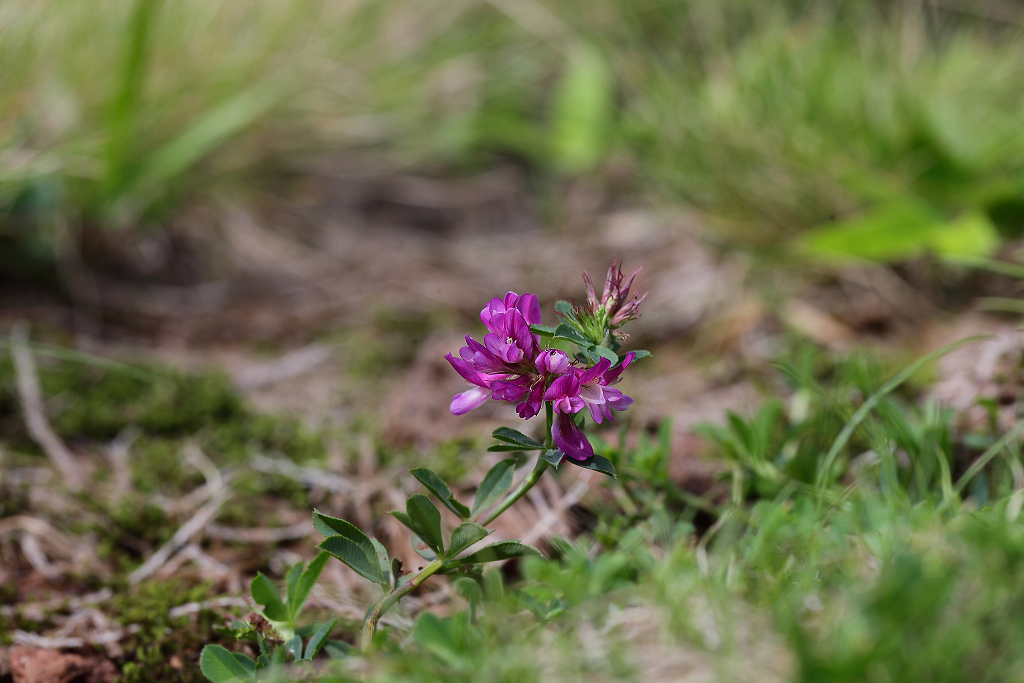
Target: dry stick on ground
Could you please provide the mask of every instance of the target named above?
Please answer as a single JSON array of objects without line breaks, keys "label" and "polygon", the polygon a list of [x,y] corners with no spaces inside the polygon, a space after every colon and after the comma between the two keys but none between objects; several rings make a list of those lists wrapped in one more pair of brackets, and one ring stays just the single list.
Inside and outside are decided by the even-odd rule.
[{"label": "dry stick on ground", "polygon": [[224,488],[215,492],[209,501],[201,508],[184,524],[177,531],[172,538],[153,554],[146,562],[131,573],[128,578],[131,584],[136,584],[152,575],[162,567],[172,555],[185,545],[213,518],[230,495],[230,489]]},{"label": "dry stick on ground", "polygon": [[60,472],[66,486],[72,490],[79,490],[81,486],[80,473],[74,461],[74,457],[51,427],[46,417],[38,378],[32,355],[27,346],[28,332],[26,323],[17,323],[10,336],[12,358],[14,363],[18,388],[26,425],[29,435],[43,450]]},{"label": "dry stick on ground", "polygon": [[272,528],[267,527],[247,528],[237,528],[211,524],[207,527],[206,535],[210,538],[232,542],[238,542],[250,544],[273,544],[311,536],[314,529],[309,519],[289,526]]}]

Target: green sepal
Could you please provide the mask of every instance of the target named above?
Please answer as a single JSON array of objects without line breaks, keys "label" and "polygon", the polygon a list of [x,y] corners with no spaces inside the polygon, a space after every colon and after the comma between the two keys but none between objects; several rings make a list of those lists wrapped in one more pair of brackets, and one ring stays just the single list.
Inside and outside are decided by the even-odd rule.
[{"label": "green sepal", "polygon": [[417,468],[409,472],[421,483],[444,505],[457,516],[464,520],[470,516],[470,509],[455,499],[448,486],[438,475],[428,468]]},{"label": "green sepal", "polygon": [[593,343],[585,337],[575,328],[566,323],[560,323],[555,330],[554,338],[565,339],[574,343],[581,347],[590,347]]},{"label": "green sepal", "polygon": [[514,460],[506,459],[497,463],[485,476],[478,489],[473,503],[472,512],[475,515],[494,504],[502,494],[510,488],[513,478]]},{"label": "green sepal", "polygon": [[563,317],[568,318],[572,320],[576,320],[574,308],[571,302],[564,300],[555,301],[554,308],[556,313]]}]

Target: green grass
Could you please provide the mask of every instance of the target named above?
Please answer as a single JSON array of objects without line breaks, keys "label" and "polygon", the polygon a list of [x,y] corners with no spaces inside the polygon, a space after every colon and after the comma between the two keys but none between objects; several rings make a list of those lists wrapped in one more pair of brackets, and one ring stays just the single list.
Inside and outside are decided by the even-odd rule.
[{"label": "green grass", "polygon": [[[0,238],[24,253],[44,255],[56,249],[55,222],[144,229],[161,225],[185,206],[289,169],[327,149],[379,160],[381,165],[457,175],[515,158],[527,168],[540,193],[557,200],[559,178],[581,176],[599,180],[632,169],[617,193],[698,207],[725,239],[762,247],[841,217],[883,226],[871,241],[896,243],[867,257],[887,259],[914,255],[923,247],[975,252],[990,249],[986,234],[1018,235],[1024,227],[1024,134],[1020,133],[1024,101],[1016,73],[1024,51],[1014,19],[987,20],[957,7],[932,10],[836,0],[788,3],[601,0],[598,4],[551,0],[517,9],[475,0],[460,3],[297,0],[289,3],[177,2],[110,0],[95,2],[6,2],[0,32],[0,194]],[[953,236],[900,238],[911,207],[915,225],[951,226]],[[0,264],[0,269],[25,269],[24,258]]]},{"label": "green grass", "polygon": [[[532,558],[479,577],[458,579],[437,612],[423,611],[411,627],[393,627],[382,653],[367,661],[349,660],[367,681],[679,680],[689,670],[723,681],[1016,681],[1024,671],[1020,594],[1024,586],[1024,529],[1020,524],[1024,475],[1019,442],[992,429],[965,432],[956,415],[920,398],[931,378],[921,371],[881,395],[903,364],[794,343],[765,385],[773,396],[751,415],[729,415],[721,425],[703,428],[710,456],[726,463],[718,487],[702,498],[680,490],[668,473],[673,450],[668,424],[634,444],[596,441],[599,452],[615,462],[620,475],[587,500],[587,529],[575,540],[552,539],[545,558]],[[40,374],[56,430],[82,447],[107,441],[131,423],[141,432],[133,449],[137,492],[115,504],[80,494],[76,519],[45,512],[62,533],[98,536],[97,552],[111,561],[112,575],[77,578],[90,590],[111,585],[118,593],[109,615],[119,624],[140,624],[123,660],[125,680],[166,680],[198,673],[168,665],[172,655],[192,662],[203,642],[238,647],[218,630],[214,613],[203,612],[198,622],[167,619],[167,608],[211,595],[204,586],[125,585],[124,574],[140,562],[139,548],[156,548],[178,525],[148,495],[180,495],[201,482],[178,461],[184,438],[200,443],[216,463],[236,471],[236,502],[243,506],[276,498],[302,510],[313,505],[301,489],[254,472],[249,485],[242,463],[251,450],[275,449],[315,463],[324,456],[318,442],[298,438],[290,420],[253,413],[219,375],[182,376],[155,366],[131,366],[131,373],[65,359],[40,363]],[[42,460],[14,429],[4,436],[5,455],[15,466]],[[0,421],[14,425],[9,367],[0,365]],[[453,460],[451,477],[472,467],[464,444],[451,444],[457,457],[442,447],[428,459]],[[45,631],[49,620],[16,611],[4,620],[18,629]],[[423,454],[380,453],[384,461],[422,463]],[[3,514],[43,514],[26,499]],[[252,514],[224,511],[219,522],[239,525]],[[333,637],[351,640],[359,624],[339,624]],[[345,663],[333,680],[352,680]],[[250,550],[257,563],[271,555]]]}]

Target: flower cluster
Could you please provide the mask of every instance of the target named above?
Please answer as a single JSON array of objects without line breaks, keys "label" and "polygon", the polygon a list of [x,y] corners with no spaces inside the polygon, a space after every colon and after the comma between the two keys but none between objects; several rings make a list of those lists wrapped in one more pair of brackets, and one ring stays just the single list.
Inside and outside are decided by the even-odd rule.
[{"label": "flower cluster", "polygon": [[[638,356],[632,351],[620,357],[604,348],[616,361],[595,355],[593,347],[583,348],[574,360],[561,350],[542,347],[542,336],[568,339],[580,344],[580,334],[564,333],[541,326],[541,312],[536,295],[509,292],[502,298],[494,298],[481,310],[480,318],[488,332],[480,343],[468,335],[458,357],[450,353],[445,356],[454,369],[473,386],[452,398],[449,410],[456,415],[465,414],[492,399],[516,404],[517,413],[523,420],[537,416],[546,401],[552,405],[551,435],[554,445],[567,456],[577,461],[586,461],[595,454],[579,424],[581,411],[586,407],[595,424],[613,420],[612,410],[623,411],[633,400],[614,387],[622,373]],[[636,315],[639,299],[625,303],[635,273],[626,282],[614,261],[607,277],[604,295],[598,301],[587,275],[588,307],[596,315],[585,318],[588,322],[600,320],[602,340],[612,339],[614,329]]]}]

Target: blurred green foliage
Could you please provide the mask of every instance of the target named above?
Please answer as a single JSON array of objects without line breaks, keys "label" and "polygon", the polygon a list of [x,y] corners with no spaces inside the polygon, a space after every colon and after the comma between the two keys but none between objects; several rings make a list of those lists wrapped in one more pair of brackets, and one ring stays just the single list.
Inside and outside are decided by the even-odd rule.
[{"label": "blurred green foliage", "polygon": [[[515,7],[475,0],[465,3],[297,0],[278,2],[103,0],[99,3],[14,0],[5,3],[0,39],[0,245],[42,255],[60,248],[62,221],[140,228],[158,223],[194,199],[326,151],[345,151],[430,170],[457,174],[515,157],[543,184],[568,174],[600,177],[614,168],[632,168],[632,187],[700,208],[727,239],[764,246],[842,217],[812,244],[859,258],[893,260],[930,250],[987,253],[998,235],[1015,236],[1024,230],[1024,93],[1018,83],[1022,47],[1015,3],[996,18],[972,8],[826,0],[696,2],[549,0]],[[25,269],[24,258],[0,266]]]}]

